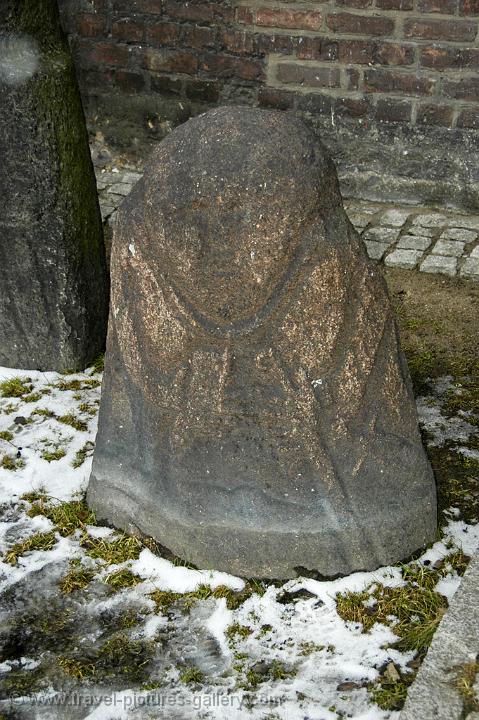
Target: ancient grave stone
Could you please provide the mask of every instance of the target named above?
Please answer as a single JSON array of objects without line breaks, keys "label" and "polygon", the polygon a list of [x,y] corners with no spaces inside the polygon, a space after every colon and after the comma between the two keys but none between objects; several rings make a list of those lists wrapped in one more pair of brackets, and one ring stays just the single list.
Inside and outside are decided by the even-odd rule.
[{"label": "ancient grave stone", "polygon": [[180,126],[157,147],[144,176],[121,207],[114,232],[112,264],[112,297],[107,357],[97,442],[87,499],[99,517],[129,532],[149,535],[176,554],[200,566],[219,568],[243,575],[285,578],[311,569],[329,577],[401,560],[434,538],[437,525],[434,477],[421,444],[411,386],[385,284],[378,268],[368,260],[362,242],[344,214],[334,167],[324,148],[301,121],[285,113],[232,107],[213,110]]},{"label": "ancient grave stone", "polygon": [[56,0],[1,0],[0,8],[0,156],[2,163],[0,178],[0,264],[2,271],[0,286],[0,365],[30,369],[58,369],[83,368],[101,352],[105,343],[108,308],[108,283],[100,215],[84,117],[72,61],[59,22]]}]

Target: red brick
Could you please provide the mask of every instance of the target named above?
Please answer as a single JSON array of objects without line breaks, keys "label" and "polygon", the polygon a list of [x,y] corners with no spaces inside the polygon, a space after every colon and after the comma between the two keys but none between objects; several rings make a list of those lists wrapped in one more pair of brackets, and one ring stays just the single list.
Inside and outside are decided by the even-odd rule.
[{"label": "red brick", "polygon": [[358,99],[347,97],[339,98],[334,102],[334,109],[337,114],[352,117],[363,117],[369,114],[370,106],[366,99]]},{"label": "red brick", "polygon": [[95,70],[86,70],[79,68],[77,70],[79,85],[82,90],[86,89],[97,88],[104,90],[112,86],[113,84],[113,78],[114,74],[112,70],[105,70],[101,71]]},{"label": "red brick", "polygon": [[189,0],[189,2],[179,2],[172,0],[167,0],[164,10],[164,14],[174,18],[199,22],[203,21],[210,22],[218,20],[229,22],[233,20],[234,13],[232,8],[228,7],[224,4],[204,2],[196,0]]},{"label": "red brick", "polygon": [[322,14],[316,11],[298,10],[294,10],[282,8],[261,8],[256,11],[256,24],[260,26],[289,29],[317,30],[320,29],[322,21]]},{"label": "red brick", "polygon": [[142,66],[154,72],[170,72],[190,74],[195,74],[198,68],[198,61],[195,55],[184,51],[166,50],[156,50],[148,47],[143,55]]},{"label": "red brick", "polygon": [[411,37],[427,39],[434,39],[454,41],[458,42],[471,41],[475,39],[477,32],[477,23],[469,21],[451,20],[410,19],[405,21],[404,30],[405,37]]},{"label": "red brick", "polygon": [[239,23],[252,25],[254,21],[254,17],[251,8],[243,6],[241,6],[236,9],[236,21]]},{"label": "red brick", "polygon": [[454,111],[452,106],[429,104],[427,105],[422,105],[418,108],[417,117],[417,124],[437,125],[451,127],[452,125]]},{"label": "red brick", "polygon": [[479,68],[479,49],[471,48],[461,49],[463,48],[449,47],[428,46],[421,49],[420,64],[423,66],[441,71],[448,68],[456,69],[471,68]]},{"label": "red brick", "polygon": [[346,68],[346,88],[351,91],[358,90],[360,81],[360,72],[355,68]]},{"label": "red brick", "polygon": [[162,10],[162,0],[112,0],[112,7],[113,11],[116,11],[132,13],[138,12],[152,14],[161,14]]},{"label": "red brick", "polygon": [[138,73],[122,70],[120,70],[115,73],[115,83],[123,92],[131,94],[139,93],[145,89],[145,80],[144,76]]},{"label": "red brick", "polygon": [[368,40],[342,40],[338,42],[339,48],[339,62],[344,63],[375,65],[408,65],[414,63],[414,49],[410,46],[394,43],[390,43],[376,42]]},{"label": "red brick", "polygon": [[220,38],[221,46],[225,49],[236,54],[247,55],[253,54],[255,46],[254,36],[243,30],[232,30],[228,29],[223,31],[222,32]]},{"label": "red brick", "polygon": [[130,58],[130,46],[113,43],[104,42],[102,43],[96,43],[91,48],[89,55],[90,59],[93,63],[118,66],[127,66]]},{"label": "red brick", "polygon": [[297,102],[297,106],[300,111],[313,113],[314,114],[329,114],[332,110],[334,106],[334,99],[329,95],[318,93],[311,94],[299,95]]},{"label": "red brick", "polygon": [[365,92],[404,93],[410,95],[431,95],[435,86],[435,82],[429,78],[419,77],[411,73],[402,73],[390,70],[375,69],[365,71],[364,86]]},{"label": "red brick", "polygon": [[311,87],[340,87],[340,70],[336,67],[316,67],[304,64],[280,63],[277,67],[277,77],[280,82],[287,84],[292,84],[303,85]]},{"label": "red brick", "polygon": [[296,39],[289,36],[276,34],[272,35],[262,34],[254,34],[254,53],[264,56],[271,53],[280,54],[292,54],[295,48]]},{"label": "red brick", "polygon": [[400,10],[409,11],[413,9],[413,0],[376,0],[376,6],[381,9],[390,10]]},{"label": "red brick", "polygon": [[409,65],[413,63],[415,59],[415,55],[413,47],[396,43],[381,43],[376,46],[375,62],[378,64],[394,66],[398,66]]},{"label": "red brick", "polygon": [[85,37],[97,37],[105,34],[106,30],[106,18],[104,15],[85,13],[81,13],[76,19],[76,30],[79,35]]},{"label": "red brick", "polygon": [[321,49],[322,45],[322,38],[318,37],[307,37],[300,37],[298,41],[296,54],[299,59],[304,59],[317,60],[322,59]]},{"label": "red brick", "polygon": [[479,129],[479,113],[477,110],[465,109],[459,115],[457,122],[457,126],[463,128],[468,128]]},{"label": "red brick", "polygon": [[183,80],[164,75],[158,75],[150,74],[151,91],[165,95],[178,95],[182,93]]},{"label": "red brick", "polygon": [[214,46],[216,38],[216,28],[204,27],[189,27],[184,29],[183,40],[183,44],[187,47],[198,49],[208,48]]},{"label": "red brick", "polygon": [[289,91],[281,90],[265,87],[259,89],[258,102],[260,107],[284,110],[291,109],[294,105],[295,94]]},{"label": "red brick", "polygon": [[458,0],[418,0],[418,4],[417,8],[420,12],[429,13],[455,14],[458,6]]},{"label": "red brick", "polygon": [[379,98],[375,109],[375,113],[376,120],[380,120],[386,122],[410,122],[411,118],[411,113],[412,107],[410,102],[406,100],[395,100],[392,98]]},{"label": "red brick", "polygon": [[411,118],[411,113],[412,107],[410,101],[401,101],[389,98],[379,98],[375,110],[375,116],[377,120],[389,122],[410,122]]},{"label": "red brick", "polygon": [[348,13],[330,14],[327,19],[327,24],[330,29],[336,32],[351,34],[355,34],[376,36],[389,35],[393,33],[394,27],[394,23],[393,19],[380,16],[365,16]]},{"label": "red brick", "polygon": [[261,62],[247,58],[243,58],[213,53],[204,56],[200,66],[202,70],[221,77],[232,76],[247,80],[252,80],[261,79],[264,75],[264,71]]},{"label": "red brick", "polygon": [[187,80],[185,84],[185,93],[188,98],[194,101],[212,103],[217,102],[219,97],[219,83],[212,81],[206,81],[198,79],[194,79],[192,80]]},{"label": "red brick", "polygon": [[116,39],[120,39],[126,42],[140,42],[143,40],[144,28],[143,24],[130,18],[124,18],[114,22],[112,26],[112,36]]},{"label": "red brick", "polygon": [[180,25],[172,23],[160,22],[147,27],[146,41],[154,46],[164,47],[162,46],[174,46],[178,45],[180,36]]},{"label": "red brick", "polygon": [[334,61],[338,60],[339,54],[339,44],[337,40],[332,40],[326,37],[305,37],[297,37],[297,43],[296,54],[298,59],[305,59],[329,61]]},{"label": "red brick", "polygon": [[336,0],[336,5],[341,6],[346,6],[359,9],[363,9],[368,7],[372,5],[372,0]]},{"label": "red brick", "polygon": [[373,64],[374,61],[376,45],[372,42],[367,40],[345,40],[338,42],[338,58],[341,63],[362,64]]},{"label": "red brick", "polygon": [[479,77],[476,75],[456,80],[443,81],[443,94],[447,97],[461,100],[477,102],[479,101]]},{"label": "red brick", "polygon": [[459,11],[461,15],[468,15],[475,16],[479,15],[479,0],[460,0],[460,4]]}]

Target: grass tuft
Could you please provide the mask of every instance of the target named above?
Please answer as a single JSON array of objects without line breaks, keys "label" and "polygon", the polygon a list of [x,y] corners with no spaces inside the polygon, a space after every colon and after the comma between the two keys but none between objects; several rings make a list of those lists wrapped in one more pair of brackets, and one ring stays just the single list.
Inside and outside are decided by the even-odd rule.
[{"label": "grass tuft", "polygon": [[61,592],[65,594],[69,594],[78,589],[82,589],[88,585],[93,578],[95,573],[92,570],[85,567],[80,560],[75,559],[70,562],[70,571],[62,579],[59,584]]},{"label": "grass tuft", "polygon": [[92,441],[88,441],[75,453],[75,457],[71,464],[75,468],[79,468],[85,461],[89,457],[90,457],[93,452],[94,448],[94,444]]},{"label": "grass tuft", "polygon": [[116,589],[127,588],[131,588],[144,581],[141,577],[127,569],[120,569],[110,574],[105,578],[104,582]]},{"label": "grass tuft", "polygon": [[12,455],[4,454],[0,462],[0,467],[6,470],[14,471],[25,468],[25,461],[22,459]]},{"label": "grass tuft", "polygon": [[44,533],[40,533],[33,535],[18,543],[14,544],[12,548],[5,554],[5,562],[6,562],[12,565],[16,565],[19,557],[30,551],[40,550],[44,551],[52,549],[56,542],[56,536],[54,531]]},{"label": "grass tuft", "polygon": [[71,501],[51,504],[51,498],[46,498],[42,497],[32,503],[32,506],[27,513],[31,517],[42,515],[46,517],[53,523],[60,534],[64,537],[71,535],[77,530],[81,530],[86,531],[86,526],[95,524],[96,520],[94,512],[90,510],[84,501]]},{"label": "grass tuft", "polygon": [[84,431],[88,430],[88,426],[86,422],[78,418],[72,413],[69,413],[64,415],[57,417],[57,420],[62,423],[68,425],[72,427],[78,431]]},{"label": "grass tuft", "polygon": [[1,397],[11,397],[22,398],[30,394],[34,388],[30,378],[26,377],[15,377],[6,380],[0,383],[0,393]]}]

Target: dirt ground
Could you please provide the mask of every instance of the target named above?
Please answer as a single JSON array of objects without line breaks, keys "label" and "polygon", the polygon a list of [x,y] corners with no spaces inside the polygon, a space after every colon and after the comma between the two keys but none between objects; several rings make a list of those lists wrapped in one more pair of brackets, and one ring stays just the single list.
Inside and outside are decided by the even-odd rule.
[{"label": "dirt ground", "polygon": [[417,390],[427,376],[435,377],[440,375],[449,374],[456,376],[471,375],[479,375],[479,283],[436,275],[386,268],[384,272],[397,316],[403,348],[407,357],[414,383]]}]

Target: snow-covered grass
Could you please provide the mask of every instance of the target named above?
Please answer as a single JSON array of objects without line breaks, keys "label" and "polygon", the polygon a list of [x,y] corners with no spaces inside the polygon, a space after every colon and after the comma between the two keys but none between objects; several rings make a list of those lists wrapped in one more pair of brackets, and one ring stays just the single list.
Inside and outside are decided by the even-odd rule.
[{"label": "snow-covered grass", "polygon": [[[110,528],[99,527],[84,503],[97,424],[101,375],[92,368],[83,373],[64,375],[0,368],[0,642],[5,649],[0,668],[0,714],[15,711],[15,717],[36,717],[86,718],[100,720],[124,718],[177,718],[327,720],[344,717],[366,720],[393,719],[434,630],[457,587],[467,558],[479,545],[479,525],[462,520],[460,508],[447,508],[441,538],[414,562],[324,582],[302,577],[282,584],[246,581],[220,572],[199,571],[158,556],[154,544],[131,539]],[[453,443],[474,462],[476,450],[461,446],[475,431],[470,414],[459,411],[447,419],[440,410],[460,390],[446,377],[437,383],[431,396],[418,401],[421,421],[434,448]]]}]

